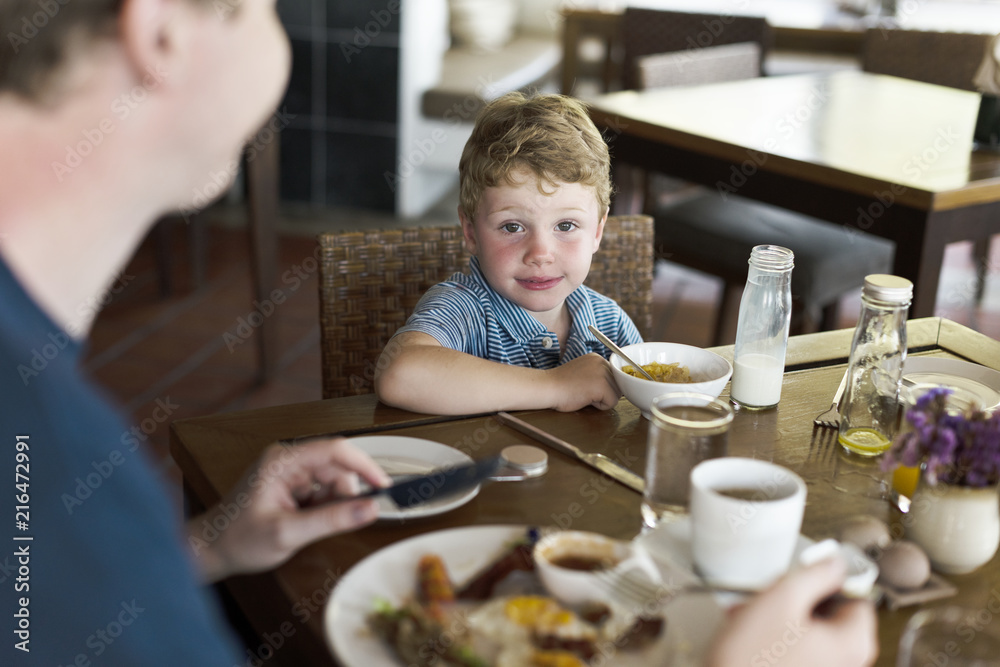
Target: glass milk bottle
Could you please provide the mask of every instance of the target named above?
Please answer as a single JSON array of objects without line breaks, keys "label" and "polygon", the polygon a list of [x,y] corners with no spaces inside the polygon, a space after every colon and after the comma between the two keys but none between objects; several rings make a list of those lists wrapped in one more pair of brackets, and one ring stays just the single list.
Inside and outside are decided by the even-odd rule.
[{"label": "glass milk bottle", "polygon": [[851,346],[847,381],[840,410],[839,442],[847,451],[864,456],[874,456],[882,453],[889,447],[896,430],[899,405],[899,392],[906,352],[906,325],[907,313],[912,297],[912,283],[905,278],[882,274],[874,274],[866,277],[862,292],[862,309]]},{"label": "glass milk bottle", "polygon": [[740,305],[734,354],[734,365],[730,395],[732,401],[740,408],[755,410],[775,407],[780,399],[791,312],[791,273],[794,263],[793,251],[773,244],[753,247],[749,261],[748,277]]}]

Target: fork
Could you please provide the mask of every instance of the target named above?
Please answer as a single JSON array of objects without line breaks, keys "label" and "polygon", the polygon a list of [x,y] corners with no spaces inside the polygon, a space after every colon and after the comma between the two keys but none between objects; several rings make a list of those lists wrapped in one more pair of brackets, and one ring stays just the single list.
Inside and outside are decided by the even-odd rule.
[{"label": "fork", "polygon": [[716,593],[739,593],[744,594],[750,592],[742,589],[728,588],[709,585],[697,579],[673,586],[669,581],[653,581],[648,574],[637,568],[631,568],[626,570],[615,569],[596,572],[595,576],[599,585],[607,591],[612,597],[631,606],[646,608],[661,606],[677,596],[683,594]]},{"label": "fork", "polygon": [[829,464],[832,460],[836,452],[836,448],[832,446],[837,442],[838,431],[832,428],[822,427],[817,424],[814,424],[809,448],[809,452],[806,458],[806,463],[815,462],[813,463]]},{"label": "fork", "polygon": [[834,396],[830,407],[815,417],[813,421],[815,427],[839,429],[839,404],[847,383],[849,368],[846,369],[843,377]]}]

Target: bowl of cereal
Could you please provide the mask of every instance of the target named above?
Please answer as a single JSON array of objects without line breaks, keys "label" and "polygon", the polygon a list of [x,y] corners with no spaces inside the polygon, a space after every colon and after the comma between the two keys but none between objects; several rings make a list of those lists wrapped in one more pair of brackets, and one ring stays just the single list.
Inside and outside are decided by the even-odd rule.
[{"label": "bowl of cereal", "polygon": [[646,342],[623,347],[622,351],[658,380],[654,382],[644,377],[617,354],[612,354],[610,360],[617,385],[626,398],[648,417],[653,398],[669,392],[695,392],[718,397],[734,371],[729,361],[715,353],[694,346],[664,342]]}]

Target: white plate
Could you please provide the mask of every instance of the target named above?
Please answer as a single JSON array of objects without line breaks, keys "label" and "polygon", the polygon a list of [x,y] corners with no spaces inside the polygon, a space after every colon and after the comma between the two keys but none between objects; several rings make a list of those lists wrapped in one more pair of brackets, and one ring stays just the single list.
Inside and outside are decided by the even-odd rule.
[{"label": "white plate", "polygon": [[[348,571],[335,588],[325,611],[324,626],[327,641],[337,659],[346,667],[403,667],[387,646],[370,632],[364,621],[374,608],[374,600],[382,598],[397,606],[414,593],[416,585],[416,563],[425,553],[435,553],[441,556],[453,581],[461,584],[502,554],[509,543],[525,534],[527,526],[471,526],[428,533],[393,544],[367,557]],[[650,664],[695,665],[708,646],[714,630],[722,620],[722,611],[709,595],[679,597],[666,607],[667,635],[641,652],[616,654],[613,664],[623,667],[643,667]]]},{"label": "white plate", "polygon": [[[405,436],[363,436],[349,439],[352,443],[367,453],[391,476],[429,475],[436,469],[471,463],[473,459],[461,451],[437,442]],[[379,519],[409,519],[437,515],[454,509],[470,501],[481,490],[478,485],[463,494],[427,502],[408,508],[400,508],[386,495],[379,496]]]},{"label": "white plate", "polygon": [[917,383],[930,383],[963,389],[970,392],[977,397],[983,409],[991,410],[1000,405],[1000,372],[984,366],[961,360],[932,357],[907,357],[903,369],[903,377]]}]

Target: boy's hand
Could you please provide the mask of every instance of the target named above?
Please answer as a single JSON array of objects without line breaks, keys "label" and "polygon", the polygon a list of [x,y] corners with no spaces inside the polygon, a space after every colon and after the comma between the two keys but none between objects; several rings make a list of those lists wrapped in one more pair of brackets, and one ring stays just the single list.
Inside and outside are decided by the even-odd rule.
[{"label": "boy's hand", "polygon": [[559,411],[575,411],[587,406],[592,406],[604,410],[613,408],[622,395],[614,379],[611,364],[601,356],[595,353],[591,353],[572,360],[547,372],[554,381],[552,408]]}]

